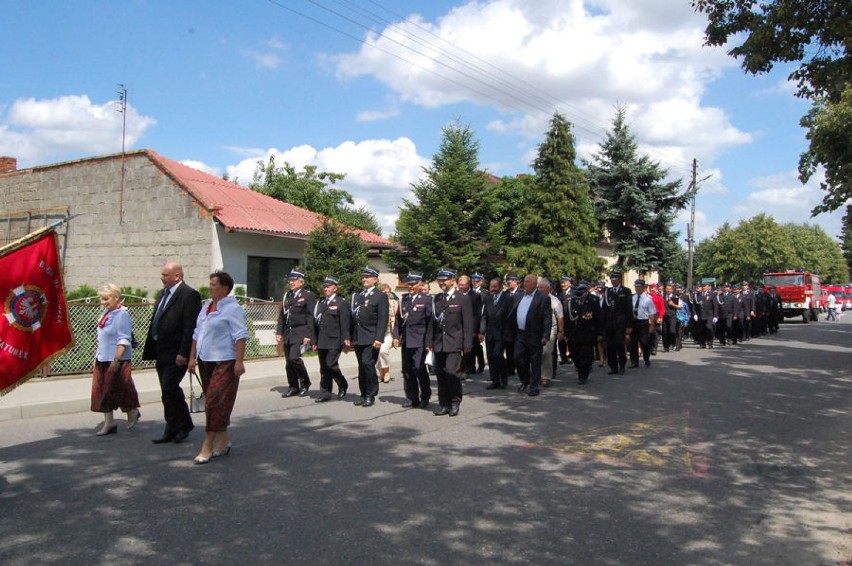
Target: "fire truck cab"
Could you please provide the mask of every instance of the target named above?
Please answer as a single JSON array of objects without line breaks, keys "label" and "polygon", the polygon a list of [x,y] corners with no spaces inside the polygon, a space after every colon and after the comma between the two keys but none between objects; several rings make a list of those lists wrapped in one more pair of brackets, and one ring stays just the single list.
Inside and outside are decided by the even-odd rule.
[{"label": "fire truck cab", "polygon": [[822,296],[819,275],[802,270],[792,271],[765,273],[763,280],[764,287],[767,291],[772,286],[776,287],[776,292],[781,298],[784,319],[801,316],[804,323],[818,320],[819,309],[822,301]]}]

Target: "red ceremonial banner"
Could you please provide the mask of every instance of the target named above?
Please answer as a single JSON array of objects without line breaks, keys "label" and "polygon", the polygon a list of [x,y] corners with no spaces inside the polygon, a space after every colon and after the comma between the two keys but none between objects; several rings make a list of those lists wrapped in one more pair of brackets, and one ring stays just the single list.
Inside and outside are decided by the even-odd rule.
[{"label": "red ceremonial banner", "polygon": [[73,344],[66,305],[55,231],[50,229],[29,241],[24,240],[17,245],[8,246],[3,250],[12,249],[0,257],[0,304],[4,310],[0,319],[0,395],[7,393],[34,375],[44,363],[68,350]]}]

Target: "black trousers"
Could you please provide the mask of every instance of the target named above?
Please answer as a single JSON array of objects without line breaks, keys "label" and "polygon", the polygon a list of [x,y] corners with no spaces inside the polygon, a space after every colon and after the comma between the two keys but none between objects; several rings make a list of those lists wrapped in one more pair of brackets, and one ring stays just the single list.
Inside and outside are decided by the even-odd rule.
[{"label": "black trousers", "polygon": [[639,349],[641,346],[642,352],[643,361],[649,361],[651,353],[651,335],[649,329],[649,320],[633,320],[631,339],[629,345],[630,359],[632,364],[637,364],[639,359]]},{"label": "black trousers", "polygon": [[484,371],[485,363],[484,351],[483,347],[482,342],[479,341],[479,337],[475,336],[473,347],[473,353],[475,357],[476,361],[476,373],[481,373]]},{"label": "black trousers", "polygon": [[521,383],[529,386],[529,391],[538,391],[541,379],[541,368],[543,353],[543,346],[540,340],[530,343],[525,338],[523,331],[518,331],[518,336],[514,343],[514,358],[516,370]]},{"label": "black trousers", "polygon": [[339,365],[339,360],[341,353],[341,349],[318,349],[318,355],[320,370],[320,389],[329,393],[332,393],[332,383],[336,383],[338,387],[338,391],[348,390],[348,382],[341,372]]},{"label": "black trousers", "polygon": [[438,388],[438,398],[440,406],[445,407],[449,407],[453,404],[460,404],[463,397],[461,381],[459,375],[461,369],[462,357],[462,352],[434,352],[434,369],[436,376]]},{"label": "black trousers", "polygon": [[714,324],[712,319],[700,319],[696,325],[696,329],[699,343],[702,346],[707,346],[712,347],[714,340]]},{"label": "black trousers", "polygon": [[421,403],[425,404],[431,399],[431,389],[430,378],[426,367],[425,360],[427,354],[426,349],[422,348],[402,348],[402,371],[403,375],[405,396],[413,403],[417,404]]},{"label": "black trousers", "polygon": [[514,341],[510,340],[505,342],[505,349],[506,371],[508,376],[514,375],[516,371],[514,359]]},{"label": "black trousers", "polygon": [[505,352],[505,342],[502,340],[492,340],[486,339],[485,343],[489,369],[489,374],[493,385],[498,385],[505,388],[508,383],[508,373],[506,365]]},{"label": "black trousers", "polygon": [[302,342],[295,344],[285,344],[285,370],[289,388],[293,390],[299,390],[302,386],[306,388],[312,384],[303,361],[301,349],[303,346]]},{"label": "black trousers", "polygon": [[375,366],[379,355],[379,349],[375,348],[371,345],[355,345],[355,352],[358,359],[358,379],[360,394],[362,398],[375,398],[379,392],[379,383],[377,371]]},{"label": "black trousers", "polygon": [[681,335],[680,329],[681,323],[676,316],[668,315],[663,318],[662,331],[662,340],[663,348],[667,350],[673,348],[680,349]]},{"label": "black trousers", "polygon": [[573,362],[578,372],[578,380],[587,380],[597,355],[597,339],[595,335],[589,337],[579,337],[571,339],[569,343]]},{"label": "black trousers", "polygon": [[161,391],[161,398],[164,409],[164,416],[166,423],[164,435],[169,436],[179,432],[192,430],[194,427],[184,393],[180,384],[187,370],[187,365],[179,366],[173,363],[158,363],[156,365]]},{"label": "black trousers", "polygon": [[626,366],[627,358],[625,347],[625,327],[607,327],[605,330],[605,338],[607,346],[607,361],[609,366],[612,371],[616,371],[621,367]]}]

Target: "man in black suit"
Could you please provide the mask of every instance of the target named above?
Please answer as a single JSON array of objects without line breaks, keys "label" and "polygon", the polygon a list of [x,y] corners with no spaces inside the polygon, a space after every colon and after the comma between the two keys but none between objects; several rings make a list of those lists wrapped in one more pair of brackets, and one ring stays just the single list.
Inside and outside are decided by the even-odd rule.
[{"label": "man in black suit", "polygon": [[498,278],[493,278],[489,286],[489,293],[484,300],[483,312],[480,324],[480,341],[484,335],[485,346],[488,362],[491,384],[485,389],[506,389],[508,382],[508,374],[505,357],[505,344],[511,337],[508,322],[508,316],[514,300],[502,289],[502,281]]},{"label": "man in black suit", "polygon": [[720,314],[720,305],[717,299],[717,295],[713,290],[711,284],[705,284],[701,293],[696,296],[696,312],[693,316],[693,320],[697,323],[697,335],[700,348],[713,348],[714,336],[714,328]]},{"label": "man in black suit", "polygon": [[402,370],[406,400],[402,405],[406,408],[427,408],[431,397],[430,377],[425,363],[427,352],[432,350],[433,340],[433,326],[432,297],[421,291],[422,274],[412,272],[405,278],[410,292],[402,295],[396,317],[396,323],[393,330],[395,347],[402,346]]},{"label": "man in black suit", "polygon": [[731,292],[731,287],[730,283],[725,283],[722,288],[722,292],[717,297],[717,301],[719,305],[719,316],[717,328],[717,338],[721,346],[727,346],[729,337],[735,345],[736,339],[733,333],[733,324],[737,300]]},{"label": "man in black suit", "polygon": [[317,352],[320,366],[320,383],[321,395],[315,402],[326,402],[332,399],[332,382],[336,383],[338,388],[338,399],[344,399],[348,388],[348,384],[339,367],[339,359],[342,349],[351,347],[351,311],[348,302],[337,294],[339,279],[334,276],[328,275],[323,282],[323,292],[324,298],[316,304],[315,310],[316,330],[317,338],[313,348]]},{"label": "man in black suit", "polygon": [[549,341],[552,322],[552,310],[550,298],[537,291],[538,277],[529,273],[523,280],[523,292],[519,292],[516,296],[508,317],[514,340],[514,363],[521,383],[518,392],[528,391],[529,396],[539,396],[543,347]]},{"label": "man in black suit", "polygon": [[476,347],[479,343],[478,335],[479,329],[479,320],[482,310],[482,296],[476,291],[472,289],[471,278],[465,275],[458,278],[458,290],[470,299],[474,318],[476,320],[475,329],[475,334],[473,340],[473,347],[471,351],[463,355],[462,370],[461,380],[466,380],[472,374],[476,374]]},{"label": "man in black suit", "polygon": [[379,391],[378,376],[376,368],[380,347],[382,346],[388,325],[389,311],[390,306],[388,296],[376,288],[379,272],[367,265],[362,272],[362,292],[353,295],[351,306],[353,313],[353,343],[358,361],[359,372],[358,376],[360,397],[353,405],[367,407],[373,406]]},{"label": "man in black suit", "polygon": [[164,264],[161,272],[162,290],[157,294],[155,308],[143,352],[143,360],[156,360],[156,367],[160,384],[166,425],[162,436],[152,441],[157,444],[174,441],[181,442],[186,439],[194,427],[180,382],[187,371],[188,359],[197,318],[201,307],[201,299],[199,293],[184,282],[182,265],[174,262]]},{"label": "man in black suit", "polygon": [[448,415],[452,417],[458,415],[463,395],[460,375],[463,354],[472,351],[473,336],[478,327],[474,316],[470,299],[456,288],[456,273],[449,269],[441,269],[436,278],[443,292],[435,296],[433,304],[433,313],[436,323],[433,343],[434,369],[436,374],[440,407],[432,413],[436,416]]},{"label": "man in black suit", "polygon": [[[478,294],[482,303],[490,292],[484,284],[484,278],[482,274],[478,273],[474,273],[471,275],[472,291]],[[485,357],[481,337],[474,340],[473,348],[473,352],[476,362],[476,374],[480,374],[483,373],[485,364]]]},{"label": "man in black suit", "polygon": [[316,330],[314,313],[316,304],[316,299],[313,293],[304,287],[305,279],[305,274],[300,271],[292,270],[288,277],[289,289],[283,300],[283,308],[279,313],[276,336],[277,341],[284,346],[286,364],[285,369],[288,385],[288,391],[282,397],[304,396],[308,394],[311,382],[302,357],[303,353],[310,348],[315,339]]},{"label": "man in black suit", "polygon": [[603,303],[605,327],[604,335],[607,347],[607,360],[610,370],[609,375],[625,374],[627,361],[626,340],[632,331],[633,312],[632,307],[632,292],[622,285],[622,271],[611,271],[610,278],[612,286],[607,288],[603,296]]},{"label": "man in black suit", "polygon": [[[520,296],[523,292],[520,288],[520,281],[518,276],[514,274],[508,274],[505,279],[507,295],[514,301],[516,297]],[[506,364],[507,374],[510,376],[514,375],[516,370],[514,360],[514,339],[512,338],[506,342],[505,346],[506,358]]]}]

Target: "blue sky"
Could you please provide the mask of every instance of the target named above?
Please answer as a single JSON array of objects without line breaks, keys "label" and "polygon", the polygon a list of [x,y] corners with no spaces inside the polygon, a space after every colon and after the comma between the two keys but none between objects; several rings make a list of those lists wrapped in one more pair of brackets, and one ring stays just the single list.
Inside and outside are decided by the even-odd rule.
[{"label": "blue sky", "polygon": [[[471,2],[440,0],[241,0],[31,2],[7,0],[0,28],[0,50],[5,56],[0,92],[0,154],[17,157],[20,168],[121,151],[122,115],[116,112],[117,84],[128,87],[127,148],[150,148],[165,156],[249,184],[257,161],[274,155],[277,161],[348,174],[339,185],[374,212],[388,235],[392,231],[398,208],[440,145],[441,128],[457,119],[478,135],[481,166],[497,176],[526,173],[554,110],[560,110],[575,126],[579,155],[589,157],[603,140],[617,104],[624,105],[641,148],[687,182],[693,157],[698,159],[702,179],[696,214],[696,238],[709,237],[725,220],[734,223],[764,211],[781,222],[816,222],[832,237],[840,233],[841,212],[809,218],[809,210],[823,198],[815,178],[805,187],[796,178],[796,164],[807,143],[797,121],[808,108],[787,82],[788,67],[760,77],[746,76],[724,50],[703,47],[704,16],[694,13],[687,0],[502,0]],[[675,227],[685,236],[688,211],[683,211]]]}]

